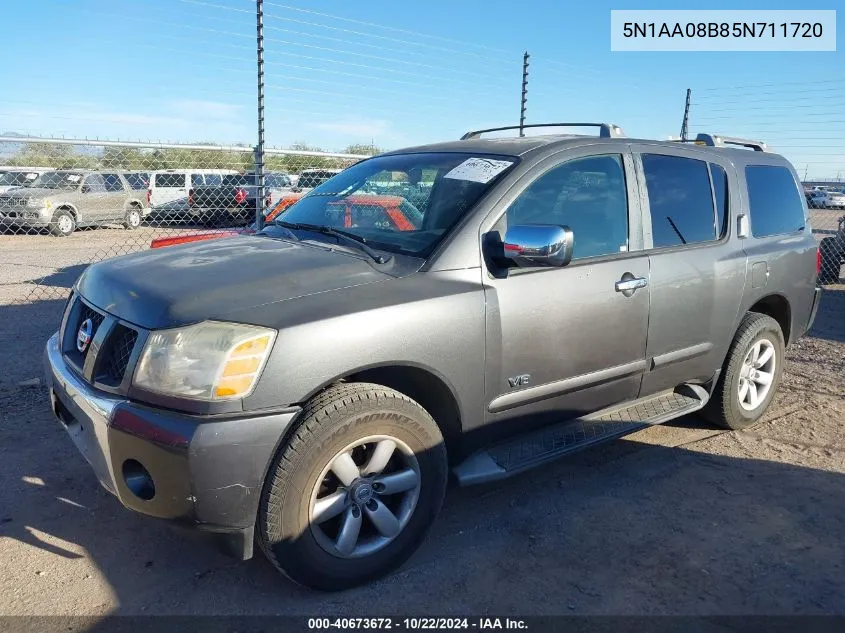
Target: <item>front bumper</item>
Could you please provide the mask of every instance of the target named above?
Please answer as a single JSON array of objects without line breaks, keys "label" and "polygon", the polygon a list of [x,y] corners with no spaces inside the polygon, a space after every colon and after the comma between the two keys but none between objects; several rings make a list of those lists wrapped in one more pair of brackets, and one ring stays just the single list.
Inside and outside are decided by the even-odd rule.
[{"label": "front bumper", "polygon": [[4,208],[0,210],[0,225],[10,226],[11,225],[24,227],[41,228],[48,227],[52,218],[52,214],[50,210],[45,208],[40,209],[36,208],[20,207],[11,209]]},{"label": "front bumper", "polygon": [[263,483],[270,463],[285,433],[299,411],[296,407],[267,415],[215,416],[194,416],[149,407],[94,389],[69,366],[61,353],[56,333],[48,341],[45,351],[46,379],[53,411],[93,470],[102,485],[126,507],[140,513],[221,535],[221,542],[229,552],[241,558],[252,556],[253,530]]}]

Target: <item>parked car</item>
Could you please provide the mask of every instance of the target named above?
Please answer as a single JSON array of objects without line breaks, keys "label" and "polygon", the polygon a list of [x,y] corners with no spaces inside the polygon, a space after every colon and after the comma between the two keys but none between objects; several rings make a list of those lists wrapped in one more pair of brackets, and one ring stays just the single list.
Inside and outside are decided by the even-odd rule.
[{"label": "parked car", "polygon": [[22,187],[0,195],[0,223],[25,227],[46,227],[54,236],[68,236],[78,227],[120,222],[128,229],[134,229],[141,225],[145,207],[145,199],[141,192],[132,190],[124,177],[118,172],[98,172],[82,170],[58,170],[45,172]]},{"label": "parked car", "polygon": [[147,198],[152,212],[157,218],[166,219],[184,219],[190,211],[189,191],[193,189],[206,186],[219,186],[224,175],[238,173],[234,170],[216,169],[192,169],[182,170],[172,169],[153,172],[150,176],[150,180]]},{"label": "parked car", "polygon": [[315,168],[302,170],[296,179],[295,186],[298,190],[309,190],[320,185],[329,179],[340,173],[341,169]]},{"label": "parked car", "polygon": [[41,168],[5,168],[0,175],[0,193],[2,193],[24,186],[38,178],[41,174],[51,170]]},{"label": "parked car", "polygon": [[819,247],[820,270],[819,275],[819,282],[824,284],[833,283],[838,283],[840,277],[841,267],[845,262],[845,215],[838,219],[838,227],[835,235],[826,237],[821,240]]},{"label": "parked car", "polygon": [[[596,124],[602,136],[547,135],[494,140],[472,131],[464,139],[391,152],[362,161],[321,184],[260,232],[149,250],[90,265],[73,287],[59,330],[45,346],[47,381],[53,410],[104,486],[135,512],[180,522],[221,540],[242,559],[252,557],[254,539],[277,569],[303,585],[334,591],[372,580],[401,565],[419,545],[442,505],[449,471],[461,486],[501,480],[574,451],[697,411],[725,429],[746,429],[766,411],[780,384],[786,348],[813,324],[819,301],[817,249],[796,172],[787,160],[753,141],[699,134],[702,146],[624,138],[618,125]],[[411,230],[385,222],[348,223],[345,210],[387,171],[428,174],[432,184]],[[736,142],[755,150],[731,149]]]},{"label": "parked car", "polygon": [[829,190],[815,190],[809,193],[808,201],[808,205],[814,208],[819,208],[823,209],[832,208],[836,208],[845,209],[845,194],[837,191]]},{"label": "parked car", "polygon": [[[208,224],[219,225],[233,220],[240,221],[248,221],[255,217],[256,203],[258,194],[257,177],[255,173],[226,174],[218,184],[193,187],[189,193],[190,215]],[[267,172],[264,178],[265,209],[292,188],[292,182],[287,174],[280,172]]]},{"label": "parked car", "polygon": [[[409,202],[398,196],[384,196],[360,195],[329,203],[329,211],[332,215],[343,218],[343,227],[357,227],[374,226],[401,231],[410,231],[418,229],[422,222],[422,213]],[[151,249],[244,234],[254,234],[258,228],[253,224],[240,230],[222,230],[153,238],[150,244]],[[271,223],[277,219],[283,220],[280,214],[300,198],[284,198],[265,218],[265,223]]]}]

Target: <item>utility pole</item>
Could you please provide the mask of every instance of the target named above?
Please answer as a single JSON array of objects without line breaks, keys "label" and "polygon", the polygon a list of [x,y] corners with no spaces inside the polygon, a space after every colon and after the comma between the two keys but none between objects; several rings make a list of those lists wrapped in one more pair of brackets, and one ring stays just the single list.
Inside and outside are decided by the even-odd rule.
[{"label": "utility pole", "polygon": [[255,148],[255,167],[257,191],[256,204],[256,230],[261,230],[264,224],[265,190],[264,163],[265,152],[264,105],[265,96],[264,73],[264,36],[263,13],[263,0],[256,0],[257,52],[257,112],[258,132],[257,144]]},{"label": "utility pole", "polygon": [[521,98],[520,119],[519,130],[519,136],[523,138],[524,134],[523,127],[525,123],[525,118],[527,98],[528,75],[529,59],[529,53],[525,50],[523,58],[523,68],[522,77]]},{"label": "utility pole", "polygon": [[689,114],[691,95],[691,89],[688,88],[686,92],[686,97],[684,113],[683,118],[680,135],[682,141],[686,142],[688,138],[688,126]]}]

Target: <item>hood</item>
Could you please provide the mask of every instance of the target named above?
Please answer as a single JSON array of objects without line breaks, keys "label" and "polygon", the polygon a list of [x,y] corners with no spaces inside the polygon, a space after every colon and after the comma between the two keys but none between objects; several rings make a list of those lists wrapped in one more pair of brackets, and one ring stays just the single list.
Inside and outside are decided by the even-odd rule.
[{"label": "hood", "polygon": [[374,264],[369,258],[319,245],[285,241],[261,236],[240,236],[217,240],[211,240],[146,251],[90,265],[78,283],[78,291],[91,303],[120,318],[149,329],[172,327],[209,319],[230,320],[249,323],[249,308],[354,286],[374,283],[409,274],[419,268],[419,260],[394,257],[385,265]]},{"label": "hood", "polygon": [[7,191],[4,195],[4,197],[13,198],[37,198],[58,197],[56,196],[74,192],[67,190],[60,190],[44,188],[18,187]]}]

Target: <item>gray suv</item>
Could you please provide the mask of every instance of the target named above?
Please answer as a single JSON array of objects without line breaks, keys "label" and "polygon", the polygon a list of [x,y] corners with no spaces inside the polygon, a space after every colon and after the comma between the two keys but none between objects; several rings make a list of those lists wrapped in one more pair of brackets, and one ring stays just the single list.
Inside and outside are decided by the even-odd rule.
[{"label": "gray suv", "polygon": [[[402,563],[418,546],[441,507],[449,473],[460,486],[500,480],[591,445],[697,411],[717,425],[738,430],[758,421],[778,389],[785,360],[784,348],[809,330],[819,303],[817,251],[797,174],[786,160],[755,141],[703,135],[693,144],[627,139],[615,125],[595,124],[599,136],[559,135],[490,139],[472,131],[461,140],[397,151],[364,160],[321,184],[255,235],[234,236],[129,255],[89,266],[72,291],[58,332],[46,344],[45,361],[53,410],[103,485],[131,510],[188,525],[213,536],[241,559],[252,556],[254,540],[278,569],[297,582],[327,591],[374,580]],[[416,194],[391,205],[367,192],[388,178]]]},{"label": "gray suv", "polygon": [[81,170],[57,170],[43,173],[36,179],[19,188],[0,195],[0,225],[13,225],[21,227],[48,228],[53,235],[61,237],[70,235],[77,227],[102,225],[113,222],[120,222],[128,229],[134,229],[141,225],[146,205],[146,190],[135,190],[123,174],[115,172],[101,172]]}]

